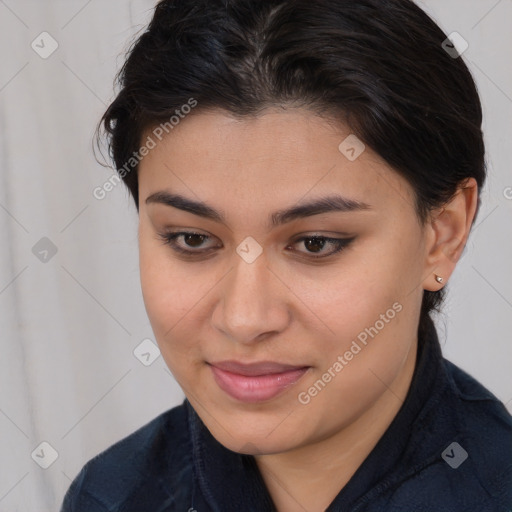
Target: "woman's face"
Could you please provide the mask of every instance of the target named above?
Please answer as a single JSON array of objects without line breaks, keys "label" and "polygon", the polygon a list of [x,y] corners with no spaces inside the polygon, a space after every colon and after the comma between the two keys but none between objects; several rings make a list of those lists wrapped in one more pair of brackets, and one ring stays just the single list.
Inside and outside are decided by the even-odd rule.
[{"label": "woman's face", "polygon": [[427,238],[415,212],[413,191],[408,183],[367,147],[363,152],[353,136],[339,146],[351,133],[342,126],[336,127],[306,110],[269,110],[255,119],[236,120],[223,111],[190,114],[160,140],[148,133],[157,143],[139,165],[140,214],[139,232],[141,283],[148,316],[165,361],[203,422],[218,440],[231,450],[275,453],[314,443],[344,429],[364,414],[410,372],[414,365],[417,327],[426,269]]}]

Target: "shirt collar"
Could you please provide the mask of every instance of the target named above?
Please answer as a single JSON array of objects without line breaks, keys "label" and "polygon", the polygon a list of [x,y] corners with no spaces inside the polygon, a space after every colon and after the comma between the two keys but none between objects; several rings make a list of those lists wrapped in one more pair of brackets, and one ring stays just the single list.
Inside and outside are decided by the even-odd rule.
[{"label": "shirt collar", "polygon": [[[371,500],[372,494],[382,491],[382,485],[389,485],[418,470],[420,464],[426,465],[439,456],[443,441],[425,443],[420,441],[425,434],[422,429],[430,422],[447,381],[439,342],[433,321],[428,320],[424,337],[419,337],[415,368],[408,394],[398,413],[373,450],[329,506],[326,512],[335,512],[347,509],[358,502]],[[224,447],[212,436],[188,401],[186,399],[196,476],[201,491],[212,510],[222,512],[229,510],[244,510],[250,505],[251,509],[264,512],[275,510],[255,461],[254,457],[233,452]]]}]

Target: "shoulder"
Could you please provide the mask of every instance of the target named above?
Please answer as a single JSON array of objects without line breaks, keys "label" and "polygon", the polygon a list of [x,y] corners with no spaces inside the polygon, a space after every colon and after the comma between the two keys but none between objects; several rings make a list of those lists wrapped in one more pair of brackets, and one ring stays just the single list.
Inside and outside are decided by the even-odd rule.
[{"label": "shoulder", "polygon": [[[454,396],[455,408],[454,412],[458,428],[472,444],[476,453],[480,457],[482,462],[492,462],[492,466],[501,463],[501,469],[505,466],[512,469],[512,417],[504,405],[496,396],[473,377],[457,366],[449,361],[443,360],[447,371],[449,384]],[[482,469],[491,469],[488,465],[482,464]]]},{"label": "shoulder", "polygon": [[453,363],[443,359],[443,363],[447,376],[447,385],[428,423],[420,426],[424,434],[424,442],[436,446],[435,453],[427,460],[423,460],[404,485],[395,490],[393,498],[401,505],[394,508],[399,512],[410,510],[422,510],[414,507],[418,502],[442,512],[467,512],[475,510],[482,512],[510,512],[512,508],[512,417],[499,399],[474,378]]},{"label": "shoulder", "polygon": [[[178,487],[182,493],[184,487],[179,485],[179,479],[184,477],[188,470],[192,471],[192,460],[188,429],[186,405],[182,404],[160,415],[130,435],[116,443],[87,462],[68,489],[60,512],[84,511],[93,512],[102,512],[121,509],[126,510],[123,504],[130,503],[131,507],[140,500],[146,504],[148,499],[155,500],[174,500]],[[165,477],[165,486],[160,483]]]},{"label": "shoulder", "polygon": [[505,492],[508,500],[507,506],[512,509],[512,417],[502,402],[490,391],[474,378],[456,365],[445,360],[445,365],[455,397],[456,403],[455,411],[458,428],[466,441],[468,446],[468,457],[472,462],[471,467],[480,483],[491,496],[499,496]]}]

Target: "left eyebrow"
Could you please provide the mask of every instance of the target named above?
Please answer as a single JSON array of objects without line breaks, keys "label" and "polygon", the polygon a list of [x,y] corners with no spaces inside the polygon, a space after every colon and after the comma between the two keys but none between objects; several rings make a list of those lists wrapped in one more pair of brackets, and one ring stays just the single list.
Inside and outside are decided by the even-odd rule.
[{"label": "left eyebrow", "polygon": [[286,209],[275,212],[271,215],[271,221],[273,226],[277,226],[294,220],[298,218],[303,218],[324,213],[337,212],[350,212],[368,210],[372,208],[366,203],[346,198],[339,195],[332,195],[320,198]]},{"label": "left eyebrow", "polygon": [[[372,207],[366,203],[343,197],[339,195],[331,195],[323,197],[285,209],[276,211],[270,215],[270,224],[273,228],[300,218],[304,218],[325,213],[338,212],[350,212],[368,210]],[[226,224],[224,215],[210,206],[203,202],[190,199],[178,194],[173,194],[166,191],[160,191],[152,194],[145,200],[145,204],[154,203],[158,203],[173,207],[218,222]]]}]

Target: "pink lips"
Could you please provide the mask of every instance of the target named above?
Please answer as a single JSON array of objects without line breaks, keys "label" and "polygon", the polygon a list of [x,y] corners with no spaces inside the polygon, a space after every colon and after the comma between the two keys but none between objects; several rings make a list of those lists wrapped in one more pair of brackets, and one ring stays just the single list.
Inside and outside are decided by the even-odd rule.
[{"label": "pink lips", "polygon": [[264,362],[248,364],[244,364],[234,361],[223,361],[210,364],[215,379],[220,388],[232,397],[240,401],[253,403],[268,400],[275,397],[287,388],[297,382],[307,371],[309,367],[300,367],[270,362]]}]

